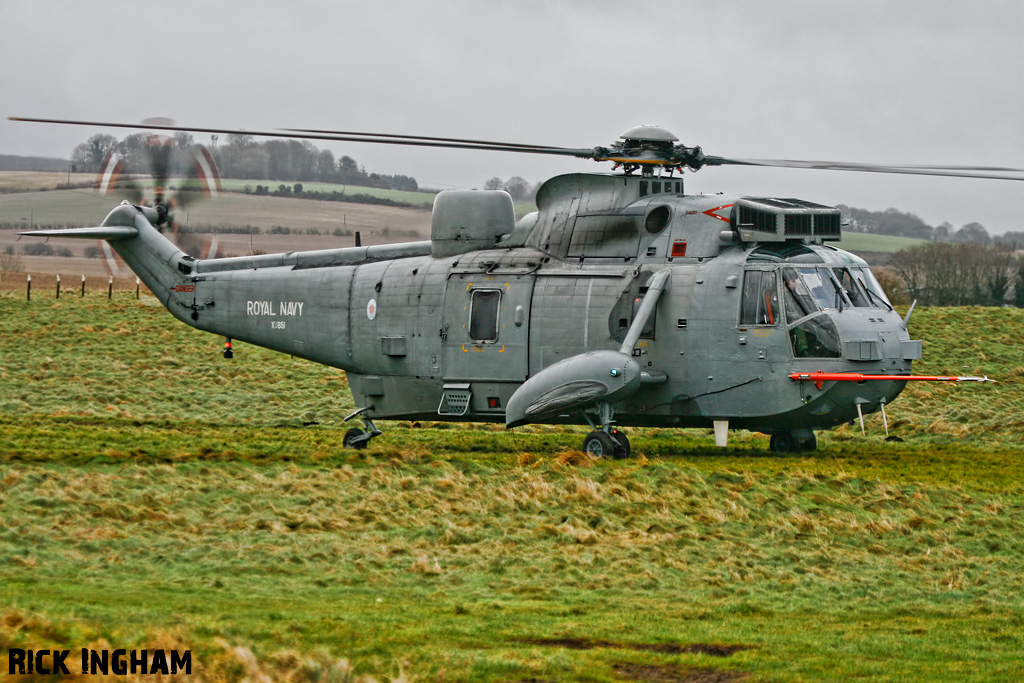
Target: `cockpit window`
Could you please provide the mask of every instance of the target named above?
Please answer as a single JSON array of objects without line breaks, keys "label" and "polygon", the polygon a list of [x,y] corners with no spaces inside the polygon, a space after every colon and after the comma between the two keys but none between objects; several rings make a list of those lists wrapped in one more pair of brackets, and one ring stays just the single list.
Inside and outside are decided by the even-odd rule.
[{"label": "cockpit window", "polygon": [[804,287],[810,294],[819,309],[839,308],[843,299],[838,285],[832,276],[830,268],[822,267],[801,267],[799,268],[789,268],[785,269],[787,273],[795,272],[798,276]]},{"label": "cockpit window", "polygon": [[795,268],[786,268],[782,270],[784,283],[783,290],[784,303],[788,322],[792,323],[818,311],[819,309],[806,283]]},{"label": "cockpit window", "polygon": [[818,315],[792,327],[789,331],[794,357],[801,358],[841,358],[841,349],[839,336],[834,322],[826,315]]},{"label": "cockpit window", "polygon": [[740,325],[775,325],[779,319],[779,311],[775,271],[748,270],[744,274],[743,296],[740,320]]},{"label": "cockpit window", "polygon": [[[849,268],[836,268],[835,273],[839,280],[840,285],[848,300],[856,307],[871,307],[872,305],[868,292],[862,278],[857,278]],[[856,274],[860,275],[860,271]]]},{"label": "cockpit window", "polygon": [[865,267],[863,268],[853,268],[854,277],[865,287],[869,297],[874,304],[883,307],[894,310],[885,292],[869,268]]}]

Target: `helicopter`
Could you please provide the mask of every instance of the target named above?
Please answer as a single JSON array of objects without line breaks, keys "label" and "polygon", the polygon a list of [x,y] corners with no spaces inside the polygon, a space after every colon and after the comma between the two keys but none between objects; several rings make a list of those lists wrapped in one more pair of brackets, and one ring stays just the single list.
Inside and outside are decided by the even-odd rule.
[{"label": "helicopter", "polygon": [[571,156],[613,163],[612,174],[569,173],[546,180],[536,195],[537,211],[516,220],[511,196],[502,191],[443,191],[433,203],[430,241],[209,259],[192,258],[161,233],[173,220],[166,202],[155,207],[125,200],[98,227],[25,231],[22,235],[106,240],[177,320],[225,338],[224,357],[233,357],[233,341],[242,341],[338,368],[347,374],[356,409],[344,421],[361,420],[343,436],[344,447],[360,449],[382,434],[375,419],[498,422],[510,428],[532,423],[590,425],[580,448],[593,456],[630,457],[630,439],[619,427],[713,428],[717,445],[725,447],[732,428],[768,433],[772,452],[790,453],[816,450],[818,432],[881,411],[912,381],[990,381],[986,376],[912,376],[912,361],[922,358],[922,340],[911,340],[906,327],[914,306],[901,318],[864,259],[829,244],[843,237],[839,209],[796,198],[686,194],[683,175],[710,166],[743,165],[1024,180],[1022,169],[969,166],[872,165],[835,162],[726,158],[678,143],[676,135],[658,126],[636,126],[607,147],[567,148],[453,138],[304,129],[257,131],[23,118],[17,121],[424,146]]}]

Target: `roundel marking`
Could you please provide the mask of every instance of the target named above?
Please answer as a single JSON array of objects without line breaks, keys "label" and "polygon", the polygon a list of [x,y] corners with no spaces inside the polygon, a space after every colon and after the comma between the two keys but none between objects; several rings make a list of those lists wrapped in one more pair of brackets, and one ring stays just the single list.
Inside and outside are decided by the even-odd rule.
[{"label": "roundel marking", "polygon": [[366,315],[369,320],[374,320],[377,313],[377,303],[375,299],[370,299],[367,305],[366,310]]}]

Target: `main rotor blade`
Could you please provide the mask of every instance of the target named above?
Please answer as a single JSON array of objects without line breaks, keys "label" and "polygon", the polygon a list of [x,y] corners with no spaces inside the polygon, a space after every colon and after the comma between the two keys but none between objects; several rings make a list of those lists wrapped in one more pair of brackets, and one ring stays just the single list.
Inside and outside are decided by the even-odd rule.
[{"label": "main rotor blade", "polygon": [[190,132],[210,134],[245,135],[252,136],[386,144],[397,145],[513,152],[532,154],[571,156],[582,158],[594,158],[597,154],[594,149],[577,149],[552,147],[522,146],[504,143],[444,142],[416,138],[408,139],[362,137],[354,135],[341,135],[317,133],[293,133],[278,131],[261,131],[234,129],[143,124],[134,124],[20,117],[8,117],[13,121],[62,124],[67,125]]},{"label": "main rotor blade", "polygon": [[443,142],[466,143],[476,145],[482,145],[529,149],[559,149],[549,146],[520,143],[513,143],[453,138],[394,134],[374,133],[312,129],[289,129],[283,129],[290,132],[326,134],[331,135],[357,136],[371,138],[383,138],[417,140]]},{"label": "main rotor blade", "polygon": [[891,165],[848,162],[757,159],[742,159],[708,156],[706,165],[733,165],[831,170],[955,177],[989,179],[998,179],[1024,181],[1024,169],[1007,167],[977,166],[907,165]]},{"label": "main rotor blade", "polygon": [[897,165],[871,164],[848,162],[734,158],[715,156],[702,156],[696,164],[691,164],[688,147],[687,154],[677,159],[661,158],[656,154],[650,159],[636,156],[635,151],[623,150],[620,159],[616,156],[620,152],[599,147],[584,149],[554,147],[437,137],[393,135],[337,131],[263,131],[154,124],[134,124],[21,117],[9,117],[14,121],[100,127],[106,127],[268,137],[385,144],[409,146],[463,149],[553,155],[654,165],[684,164],[695,169],[705,165],[712,166],[732,165],[831,170],[987,179],[1024,180],[1024,169],[986,166]]}]

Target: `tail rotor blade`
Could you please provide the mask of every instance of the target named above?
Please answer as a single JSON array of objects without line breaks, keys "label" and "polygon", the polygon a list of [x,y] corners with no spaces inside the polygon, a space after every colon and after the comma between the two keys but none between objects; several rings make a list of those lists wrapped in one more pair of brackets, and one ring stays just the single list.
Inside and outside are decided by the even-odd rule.
[{"label": "tail rotor blade", "polygon": [[221,183],[216,164],[209,150],[205,146],[199,145],[191,149],[192,162],[188,169],[188,176],[179,182],[172,203],[178,208],[184,208],[193,204],[203,198],[216,198],[221,190]]},{"label": "tail rotor blade", "polygon": [[115,196],[127,200],[133,204],[139,204],[142,200],[144,195],[142,186],[133,179],[122,175],[125,167],[125,159],[118,153],[112,150],[107,155],[98,173],[95,187],[100,194],[107,196]]},{"label": "tail rotor blade", "polygon": [[124,168],[125,162],[122,156],[115,151],[111,150],[106,156],[102,164],[97,177],[96,188],[102,195],[111,195]]}]

